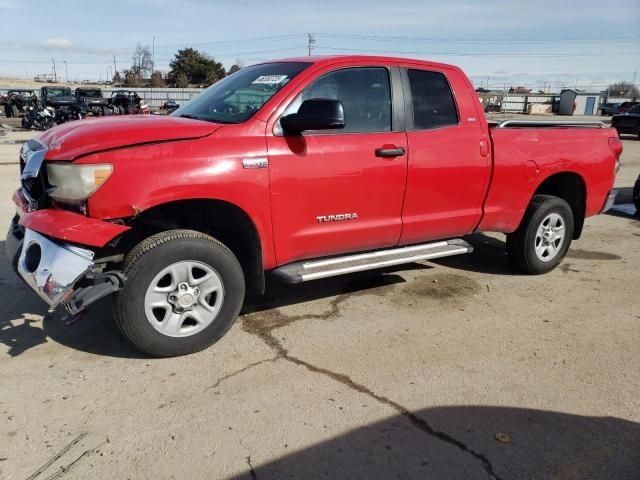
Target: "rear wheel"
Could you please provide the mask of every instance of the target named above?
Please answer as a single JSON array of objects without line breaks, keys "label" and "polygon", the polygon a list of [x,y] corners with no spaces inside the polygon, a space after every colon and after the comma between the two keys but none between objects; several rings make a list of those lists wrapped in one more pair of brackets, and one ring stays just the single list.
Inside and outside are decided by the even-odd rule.
[{"label": "rear wheel", "polygon": [[116,323],[124,335],[139,349],[153,356],[165,357],[189,354],[206,348],[221,338],[234,323],[244,300],[245,287],[243,272],[235,256],[224,245],[208,235],[188,230],[173,230],[154,235],[135,247],[125,260],[124,272],[127,278],[124,288],[114,297],[113,310]]},{"label": "rear wheel", "polygon": [[558,265],[565,255],[571,243],[574,230],[574,220],[571,208],[565,200],[557,197],[546,195],[535,195],[531,202],[518,229],[507,237],[507,252],[512,263],[521,270],[533,274],[542,274],[550,271]]}]

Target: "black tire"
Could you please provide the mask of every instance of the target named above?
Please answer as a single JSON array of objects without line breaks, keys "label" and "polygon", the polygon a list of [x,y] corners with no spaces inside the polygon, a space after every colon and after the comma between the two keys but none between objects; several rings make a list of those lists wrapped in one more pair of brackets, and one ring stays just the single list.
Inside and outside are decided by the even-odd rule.
[{"label": "black tire", "polygon": [[[572,211],[568,203],[563,199],[548,195],[535,195],[525,213],[522,221],[518,229],[507,236],[506,246],[509,259],[518,269],[531,274],[542,274],[551,271],[561,262],[570,246],[574,231],[574,220]],[[543,221],[552,213],[559,215],[564,223],[564,237],[554,258],[546,261],[540,259],[536,253],[536,234]]]},{"label": "black tire", "polygon": [[10,106],[8,105],[4,105],[4,109],[5,117],[7,118],[11,118],[12,116],[12,110]]},{"label": "black tire", "polygon": [[[199,351],[208,347],[217,341],[231,328],[237,317],[244,301],[245,285],[242,269],[237,259],[227,247],[215,239],[203,233],[187,230],[171,230],[154,235],[137,245],[125,258],[123,271],[127,278],[123,289],[113,297],[113,316],[118,327],[125,337],[137,348],[150,355],[158,357],[168,357],[184,355]],[[145,312],[145,297],[148,287],[156,276],[167,266],[183,261],[193,261],[202,263],[213,269],[221,279],[224,291],[224,295],[219,312],[213,321],[202,330],[189,336],[179,337],[166,335],[159,331],[152,325]]]},{"label": "black tire", "polygon": [[636,181],[635,185],[634,186],[632,196],[633,200],[637,213],[640,213],[640,176]]}]

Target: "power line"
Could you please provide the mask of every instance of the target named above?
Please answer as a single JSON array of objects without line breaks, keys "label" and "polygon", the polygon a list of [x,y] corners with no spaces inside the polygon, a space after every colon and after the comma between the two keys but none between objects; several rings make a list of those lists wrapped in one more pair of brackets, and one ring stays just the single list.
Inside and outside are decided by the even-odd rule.
[{"label": "power line", "polygon": [[471,42],[475,43],[482,42],[482,43],[495,42],[502,44],[523,43],[547,43],[564,42],[568,41],[573,42],[596,42],[600,43],[615,42],[639,42],[640,38],[636,37],[600,38],[578,37],[531,38],[490,38],[484,37],[470,38],[430,37],[409,36],[395,35],[393,36],[358,34],[318,33],[317,36],[333,38],[351,39],[371,41],[394,41],[440,43],[467,43]]},{"label": "power line", "polygon": [[413,55],[429,55],[452,56],[498,56],[529,57],[584,56],[582,57],[597,56],[610,56],[614,52],[568,53],[508,53],[486,52],[446,52],[424,51],[411,51],[397,50],[375,49],[367,49],[348,47],[318,46],[318,49],[347,52],[368,52],[387,53]]},{"label": "power line", "polygon": [[186,48],[187,45],[192,47],[212,45],[234,44],[252,42],[256,42],[260,43],[268,41],[277,41],[307,37],[307,34],[301,33],[296,34],[282,35],[272,36],[268,36],[248,38],[231,40],[224,40],[204,42],[199,43],[187,42],[180,44],[171,44],[163,45],[161,49]]},{"label": "power line", "polygon": [[[274,49],[237,52],[221,52],[216,55],[220,56],[230,57],[235,56],[280,52],[283,51],[301,50],[303,46],[298,46],[296,47],[290,47]],[[35,60],[37,61],[21,60],[0,60],[0,63],[13,63],[38,64],[49,63],[49,61],[43,61]],[[102,61],[69,61],[68,64],[84,64],[91,65],[107,63],[108,61],[104,60]],[[159,62],[173,60],[173,58],[159,58],[155,60]],[[127,61],[130,59],[118,58],[117,61]]]}]

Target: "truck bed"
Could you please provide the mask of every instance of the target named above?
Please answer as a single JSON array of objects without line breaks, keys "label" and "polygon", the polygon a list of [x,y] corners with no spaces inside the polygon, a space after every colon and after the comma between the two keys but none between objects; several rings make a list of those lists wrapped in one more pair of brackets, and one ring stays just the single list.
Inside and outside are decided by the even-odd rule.
[{"label": "truck bed", "polygon": [[617,132],[600,122],[530,121],[508,120],[490,126],[493,157],[493,173],[480,226],[480,230],[510,232],[518,227],[530,199],[539,185],[549,176],[566,171],[579,176],[585,192],[589,193],[586,197],[586,217],[599,213],[612,186],[616,159],[609,147],[609,138],[617,136]]}]

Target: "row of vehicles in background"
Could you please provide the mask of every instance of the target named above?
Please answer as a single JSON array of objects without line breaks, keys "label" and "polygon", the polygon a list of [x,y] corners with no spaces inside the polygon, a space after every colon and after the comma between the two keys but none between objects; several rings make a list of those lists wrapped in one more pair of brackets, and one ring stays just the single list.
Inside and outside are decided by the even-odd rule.
[{"label": "row of vehicles in background", "polygon": [[628,102],[616,103],[604,103],[600,105],[599,109],[602,115],[608,115],[610,116],[627,112],[629,110],[640,103],[640,102],[636,101],[626,101]]},{"label": "row of vehicles in background", "polygon": [[4,108],[5,117],[17,117],[23,113],[22,124],[23,128],[33,128],[39,130],[45,130],[55,125],[83,118],[90,115],[95,116],[145,114],[150,114],[149,108],[135,91],[125,90],[114,91],[108,99],[104,97],[101,89],[97,88],[83,87],[76,88],[73,92],[70,87],[46,86],[40,89],[39,98],[33,89],[19,89],[9,90],[6,96],[0,97],[0,103]]},{"label": "row of vehicles in background", "polygon": [[614,115],[612,119],[612,127],[616,129],[619,135],[628,134],[637,135],[640,139],[640,102],[635,105],[623,113]]},{"label": "row of vehicles in background", "polygon": [[[613,115],[612,122],[612,127],[615,128],[619,135],[627,134],[636,135],[640,140],[640,102],[635,101],[633,102],[625,102],[621,104],[603,104],[612,106],[612,109],[608,111],[602,110],[603,115]],[[632,199],[638,213],[640,214],[640,175],[635,183],[632,193]]]}]

